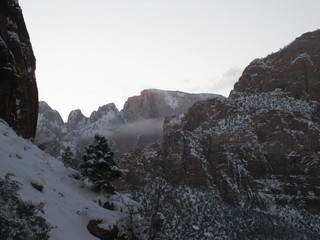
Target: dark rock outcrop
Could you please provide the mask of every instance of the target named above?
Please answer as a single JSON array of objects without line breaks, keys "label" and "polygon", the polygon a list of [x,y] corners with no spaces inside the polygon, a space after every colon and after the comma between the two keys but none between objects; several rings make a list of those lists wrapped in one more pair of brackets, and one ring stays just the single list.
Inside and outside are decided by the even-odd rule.
[{"label": "dark rock outcrop", "polygon": [[23,17],[21,8],[16,0],[9,0],[7,1],[0,1],[0,117],[7,121],[9,125],[26,138],[32,138],[35,136],[38,113],[38,95],[35,74],[35,59]]},{"label": "dark rock outcrop", "polygon": [[118,239],[119,229],[118,231],[117,227],[114,227],[110,229],[105,229],[99,226],[99,225],[103,223],[101,220],[90,220],[87,227],[88,231],[93,235],[102,240],[111,240]]}]

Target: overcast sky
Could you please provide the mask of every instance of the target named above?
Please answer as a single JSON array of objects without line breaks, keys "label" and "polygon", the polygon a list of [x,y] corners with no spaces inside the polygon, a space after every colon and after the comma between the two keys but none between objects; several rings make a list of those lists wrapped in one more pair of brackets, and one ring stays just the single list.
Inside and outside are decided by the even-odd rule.
[{"label": "overcast sky", "polygon": [[100,106],[114,101],[120,111],[127,98],[139,94],[142,89],[152,88],[183,91],[195,93],[204,92],[217,93],[227,96],[243,70],[253,59],[263,57],[283,47],[305,32],[317,30],[320,25],[320,0],[172,0],[19,0],[25,19],[37,61],[36,73],[40,100],[44,100],[53,108],[59,111],[65,121],[71,110],[80,109],[87,116]]}]

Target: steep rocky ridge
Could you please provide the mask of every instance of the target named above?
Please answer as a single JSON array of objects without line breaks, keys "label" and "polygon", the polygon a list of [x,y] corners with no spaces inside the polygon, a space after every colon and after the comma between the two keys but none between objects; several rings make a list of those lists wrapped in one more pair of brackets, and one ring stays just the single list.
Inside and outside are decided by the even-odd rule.
[{"label": "steep rocky ridge", "polygon": [[38,95],[35,74],[35,59],[29,37],[18,1],[11,0],[0,1],[0,117],[6,121],[12,127],[24,137],[31,138],[35,137],[38,109]]},{"label": "steep rocky ridge", "polygon": [[119,130],[115,132],[113,139],[116,145],[119,146],[119,153],[125,153],[136,149],[137,148],[143,148],[149,144],[161,141],[163,133],[163,122],[165,118],[170,115],[179,115],[187,111],[194,103],[212,98],[224,99],[222,95],[204,93],[200,94],[192,94],[183,92],[152,89],[142,90],[139,96],[130,97],[125,103],[122,111],[121,111],[126,122]]},{"label": "steep rocky ridge", "polygon": [[[187,113],[179,116],[166,118],[164,125],[163,141],[160,148],[131,153],[122,159],[122,165],[128,169],[128,174],[123,180],[129,187],[138,188],[140,186],[130,186],[130,182],[142,182],[145,175],[160,168],[158,174],[177,187],[186,185],[196,189],[216,189],[224,202],[236,206],[254,206],[268,211],[278,207],[302,209],[314,214],[320,214],[320,106],[319,91],[320,77],[318,67],[320,63],[320,30],[304,34],[282,50],[265,58],[253,61],[245,70],[228,99],[212,99],[194,104]],[[136,165],[137,161],[139,166],[143,166],[147,168],[144,174],[138,171]]]},{"label": "steep rocky ridge", "polygon": [[75,110],[71,111],[68,117],[67,124],[66,123],[68,131],[71,131],[86,125],[88,121],[88,118],[84,116],[80,109]]},{"label": "steep rocky ridge", "polygon": [[304,34],[278,52],[271,54],[265,58],[261,59],[255,59],[244,71],[238,82],[234,85],[234,90],[238,92],[253,93],[258,93],[272,91],[278,88],[291,94],[289,95],[298,98],[304,97],[310,100],[320,101],[320,84],[319,80],[320,76],[320,69],[319,65],[320,59],[320,47],[319,42],[320,34],[320,30]]},{"label": "steep rocky ridge", "polygon": [[103,135],[109,138],[112,134],[123,122],[122,116],[113,103],[102,106],[98,110],[93,112],[89,117],[85,117],[79,109],[73,111],[69,114],[68,121],[64,123],[58,111],[54,110],[46,103],[41,101],[39,104],[39,110],[38,125],[36,137],[38,144],[43,145],[48,153],[54,156],[59,157],[62,151],[64,150],[69,146],[73,151],[76,158],[79,154],[79,158],[83,154],[84,148],[93,138],[94,135],[98,133]]},{"label": "steep rocky ridge", "polygon": [[184,113],[191,106],[196,102],[204,100],[211,98],[223,98],[222,96],[215,94],[193,94],[176,91],[169,91],[154,89],[148,89],[142,91],[139,96],[134,96],[129,98],[126,102],[122,111],[124,118],[128,121],[134,121],[142,119],[157,118],[164,118],[172,114],[177,115]]},{"label": "steep rocky ridge", "polygon": [[113,103],[102,106],[96,111],[92,112],[89,118],[84,116],[80,110],[74,110],[69,115],[67,123],[63,123],[62,119],[57,111],[53,110],[45,103],[41,102],[40,104],[38,129],[36,139],[39,144],[46,145],[46,151],[54,156],[59,157],[62,151],[68,146],[70,146],[78,159],[80,160],[84,151],[84,147],[92,140],[94,135],[98,133],[107,137],[112,149],[118,155],[138,148],[142,148],[151,143],[161,141],[162,137],[163,123],[165,117],[171,114],[180,114],[186,111],[195,102],[210,98],[216,98],[223,99],[223,96],[212,94],[192,94],[180,92],[157,90],[154,89],[142,91],[140,96],[131,97],[125,104],[124,109],[120,112]]},{"label": "steep rocky ridge", "polygon": [[46,102],[40,101],[39,104],[38,122],[37,125],[36,139],[43,139],[38,143],[44,145],[44,143],[49,143],[51,144],[46,146],[46,149],[49,154],[54,155],[58,151],[61,146],[60,139],[67,131],[65,124],[62,118],[58,112],[50,107]]},{"label": "steep rocky ridge", "polygon": [[[242,205],[251,204],[264,208],[272,204],[294,205],[314,213],[318,213],[320,209],[319,186],[319,178],[320,162],[319,158],[320,146],[319,110],[320,103],[296,99],[279,90],[273,92],[249,95],[237,94],[224,101],[216,101],[207,102],[207,106],[203,105],[192,107],[178,125],[172,120],[167,120],[165,127],[163,149],[164,167],[170,175],[170,179],[175,183],[185,182],[189,185],[195,187],[216,185],[223,199],[230,204]],[[195,123],[194,119],[199,113],[199,108],[206,117],[205,121]]]}]

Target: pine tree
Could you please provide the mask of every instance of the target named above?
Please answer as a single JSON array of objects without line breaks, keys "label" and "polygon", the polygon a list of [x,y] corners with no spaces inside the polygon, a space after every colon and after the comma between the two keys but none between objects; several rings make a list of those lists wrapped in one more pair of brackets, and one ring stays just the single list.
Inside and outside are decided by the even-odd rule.
[{"label": "pine tree", "polygon": [[66,167],[73,167],[74,165],[74,161],[73,152],[72,152],[70,147],[68,146],[64,152],[62,153],[61,157],[62,161]]},{"label": "pine tree", "polygon": [[97,191],[104,191],[108,193],[113,194],[115,189],[111,182],[113,181],[121,176],[121,171],[117,166],[113,158],[114,157],[114,153],[110,151],[107,141],[104,137],[99,135],[95,135],[93,144],[89,145],[86,149],[86,153],[82,156],[83,162],[80,166],[81,174],[89,180],[93,185],[93,189]]}]

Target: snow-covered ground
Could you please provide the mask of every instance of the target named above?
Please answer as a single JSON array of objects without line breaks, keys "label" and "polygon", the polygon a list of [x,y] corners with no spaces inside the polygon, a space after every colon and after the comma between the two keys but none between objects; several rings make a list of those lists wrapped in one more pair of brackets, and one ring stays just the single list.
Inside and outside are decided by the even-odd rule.
[{"label": "snow-covered ground", "polygon": [[[65,168],[60,161],[46,154],[31,142],[18,136],[7,124],[0,119],[0,177],[3,177],[6,173],[10,173],[14,174],[14,179],[21,183],[22,187],[19,193],[22,199],[37,203],[41,202],[45,203],[43,216],[53,228],[50,233],[50,239],[55,240],[60,240],[73,239],[82,240],[98,239],[88,232],[87,227],[88,222],[93,219],[101,219],[103,222],[103,226],[111,226],[124,216],[119,212],[107,210],[101,207],[96,203],[98,199],[102,197],[90,191],[88,187],[84,185],[82,181],[75,179],[71,176],[77,172],[69,168]],[[32,184],[43,186],[43,190],[41,192],[35,189]]]}]

